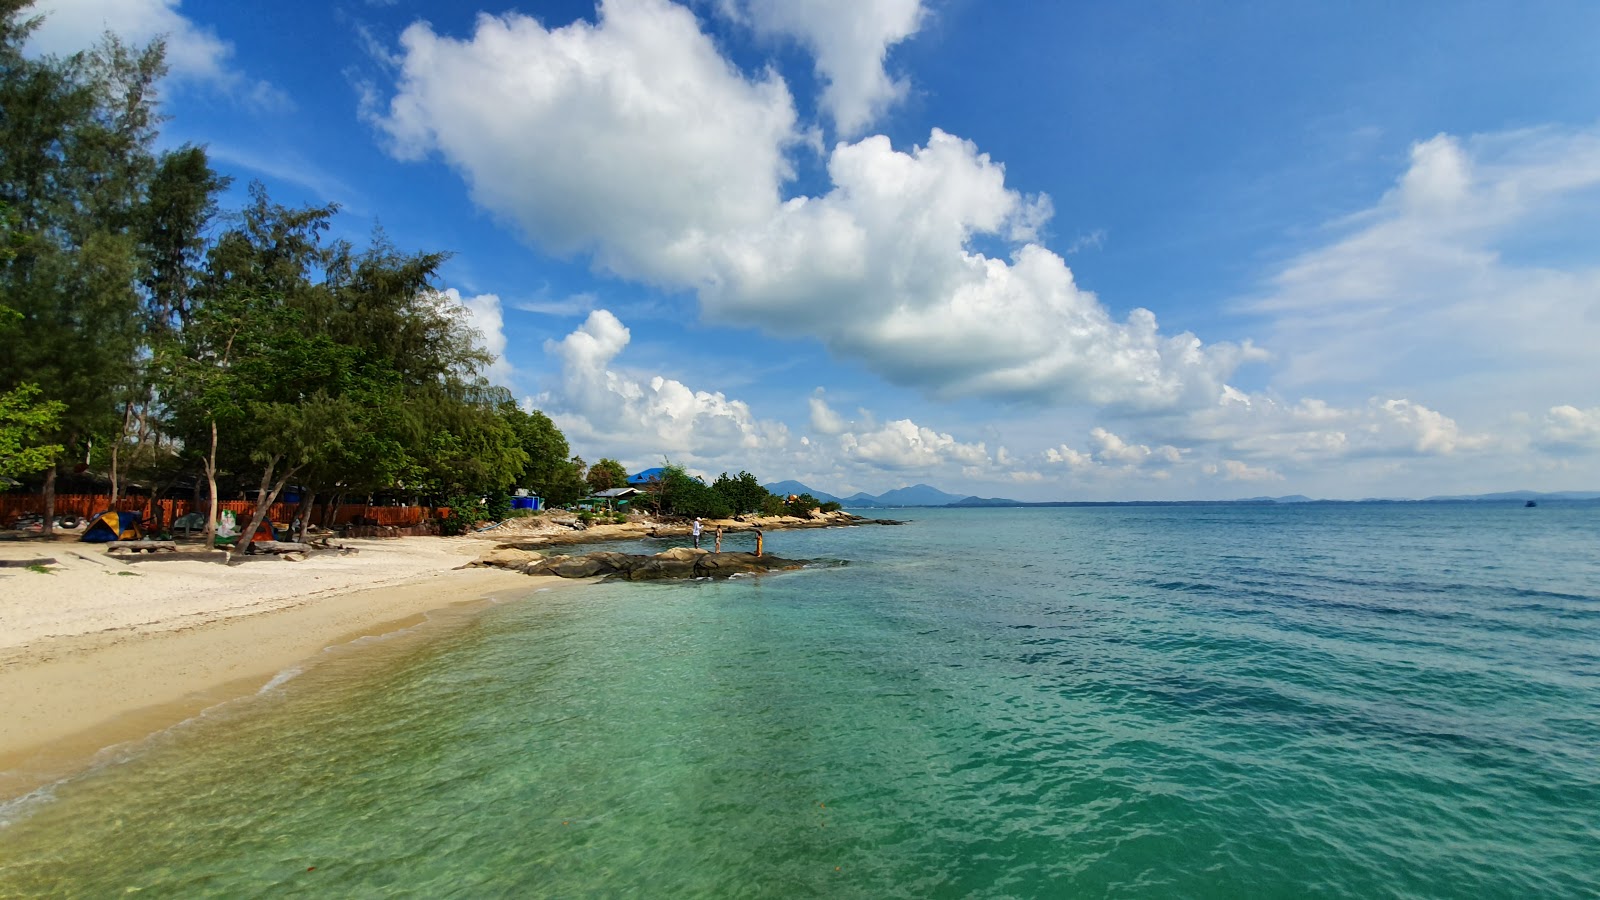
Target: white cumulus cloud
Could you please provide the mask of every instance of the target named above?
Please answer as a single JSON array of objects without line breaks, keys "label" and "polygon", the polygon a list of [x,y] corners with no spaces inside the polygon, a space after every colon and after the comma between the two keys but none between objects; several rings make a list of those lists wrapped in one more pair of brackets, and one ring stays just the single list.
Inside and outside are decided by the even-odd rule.
[{"label": "white cumulus cloud", "polygon": [[541,399],[554,420],[578,440],[601,446],[601,452],[640,459],[659,459],[662,454],[678,454],[682,461],[730,459],[741,462],[785,448],[789,443],[788,428],[781,422],[756,419],[747,404],[719,392],[692,389],[683,382],[660,375],[635,375],[614,367],[615,360],[631,340],[630,330],[608,310],[594,310],[581,325],[559,341],[548,341],[544,349],[561,362],[560,384]]},{"label": "white cumulus cloud", "polygon": [[847,457],[886,469],[932,470],[952,463],[968,467],[982,467],[991,461],[983,442],[967,443],[958,440],[951,435],[920,426],[908,418],[888,422],[876,430],[858,433],[847,432],[839,436],[839,447]]},{"label": "white cumulus cloud", "polygon": [[579,22],[550,30],[525,14],[481,15],[469,40],[437,35],[426,22],[416,22],[403,32],[398,91],[378,125],[390,136],[395,154],[414,159],[435,151],[463,174],[477,203],[517,224],[530,238],[559,253],[592,252],[601,266],[623,276],[675,284],[692,283],[705,274],[692,246],[705,235],[758,227],[772,216],[791,168],[783,152],[797,138],[793,105],[786,86],[775,74],[750,82],[720,55],[689,10],[663,0],[608,0],[600,6],[598,24]]},{"label": "white cumulus cloud", "polygon": [[[828,156],[829,189],[817,196],[783,196],[792,169],[785,153],[800,141],[788,87],[773,71],[751,81],[722,57],[687,9],[661,0],[606,0],[596,25],[580,22],[551,30],[521,15],[481,16],[470,39],[445,38],[420,22],[404,32],[397,90],[379,124],[403,158],[437,153],[463,174],[477,203],[517,223],[536,243],[560,253],[587,252],[606,271],[666,287],[696,290],[706,317],[791,336],[808,335],[892,381],[941,397],[980,396],[1039,403],[1082,402],[1152,410],[1210,404],[1239,364],[1263,355],[1248,344],[1205,344],[1192,334],[1163,335],[1152,312],[1137,308],[1119,321],[1093,294],[1078,287],[1063,258],[1038,242],[1038,231],[1051,215],[1050,200],[1006,187],[1004,168],[968,141],[935,129],[925,145],[899,151],[882,135],[837,145]],[[1004,257],[979,251],[978,244],[1005,246]]]},{"label": "white cumulus cloud", "polygon": [[1600,407],[1582,409],[1569,405],[1553,406],[1547,413],[1539,435],[1539,443],[1545,449],[1563,453],[1586,451],[1600,451]]},{"label": "white cumulus cloud", "polygon": [[884,61],[890,48],[916,33],[926,13],[920,0],[746,0],[741,4],[724,4],[763,33],[788,35],[806,46],[813,54],[817,73],[824,84],[821,103],[843,136],[856,136],[869,126],[908,91],[908,84],[887,74]]}]

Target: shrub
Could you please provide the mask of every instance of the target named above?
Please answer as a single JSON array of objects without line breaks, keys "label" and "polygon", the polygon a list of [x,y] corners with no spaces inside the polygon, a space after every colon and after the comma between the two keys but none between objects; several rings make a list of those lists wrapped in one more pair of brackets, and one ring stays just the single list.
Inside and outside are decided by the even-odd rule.
[{"label": "shrub", "polygon": [[587,510],[578,512],[577,518],[586,526],[590,524],[594,521],[595,517],[593,513]]},{"label": "shrub", "polygon": [[806,493],[800,495],[794,499],[785,501],[783,505],[785,514],[800,517],[805,517],[813,510],[819,508],[820,502],[812,494]]},{"label": "shrub", "polygon": [[826,501],[820,507],[821,511],[828,513],[840,511],[842,508],[842,504],[837,501]]}]

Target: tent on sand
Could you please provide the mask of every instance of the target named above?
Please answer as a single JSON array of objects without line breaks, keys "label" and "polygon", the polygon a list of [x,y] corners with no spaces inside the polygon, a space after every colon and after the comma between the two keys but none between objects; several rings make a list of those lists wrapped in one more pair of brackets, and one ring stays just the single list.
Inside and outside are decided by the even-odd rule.
[{"label": "tent on sand", "polygon": [[80,540],[86,542],[106,543],[119,540],[138,540],[143,537],[140,529],[141,515],[136,512],[105,511],[93,517]]}]

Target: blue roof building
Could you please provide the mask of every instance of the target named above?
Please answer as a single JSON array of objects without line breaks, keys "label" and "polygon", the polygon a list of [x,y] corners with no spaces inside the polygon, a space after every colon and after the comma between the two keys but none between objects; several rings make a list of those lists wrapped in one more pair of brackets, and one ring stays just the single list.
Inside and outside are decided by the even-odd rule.
[{"label": "blue roof building", "polygon": [[628,476],[627,484],[631,486],[642,486],[654,482],[659,482],[664,479],[665,467],[656,467]]}]

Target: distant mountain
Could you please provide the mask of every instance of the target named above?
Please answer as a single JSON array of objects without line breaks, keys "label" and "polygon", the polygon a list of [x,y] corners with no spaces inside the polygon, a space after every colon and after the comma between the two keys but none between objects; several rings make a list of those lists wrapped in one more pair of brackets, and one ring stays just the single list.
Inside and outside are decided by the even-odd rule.
[{"label": "distant mountain", "polygon": [[1556,500],[1593,500],[1600,499],[1600,492],[1592,491],[1561,491],[1557,492],[1512,491],[1473,495],[1436,496],[1427,498],[1427,501],[1456,501],[1460,502],[1495,501]]},{"label": "distant mountain", "polygon": [[1301,503],[1316,502],[1311,498],[1301,494],[1276,497],[1269,497],[1265,496],[1250,498],[1246,498],[1234,502],[1249,503]]},{"label": "distant mountain", "polygon": [[825,502],[835,501],[840,502],[839,498],[825,492],[812,488],[795,480],[786,480],[763,486],[771,493],[783,497],[793,494],[797,495],[808,493],[820,501]]},{"label": "distant mountain", "polygon": [[[917,506],[944,506],[963,499],[961,495],[948,493],[926,484],[920,484],[888,491],[880,495],[872,495],[865,492],[858,492],[848,497],[840,498],[793,480],[786,480],[764,486],[770,493],[781,495],[809,493],[823,502],[836,501],[847,507],[894,507]],[[1011,501],[1005,501],[1003,505],[1011,505]]]},{"label": "distant mountain", "polygon": [[948,493],[926,484],[919,484],[892,490],[876,496],[877,504],[884,506],[943,506],[963,499],[962,495]]},{"label": "distant mountain", "polygon": [[1002,498],[983,498],[975,496],[969,496],[947,505],[954,507],[1014,507],[1026,505],[1021,501]]}]

